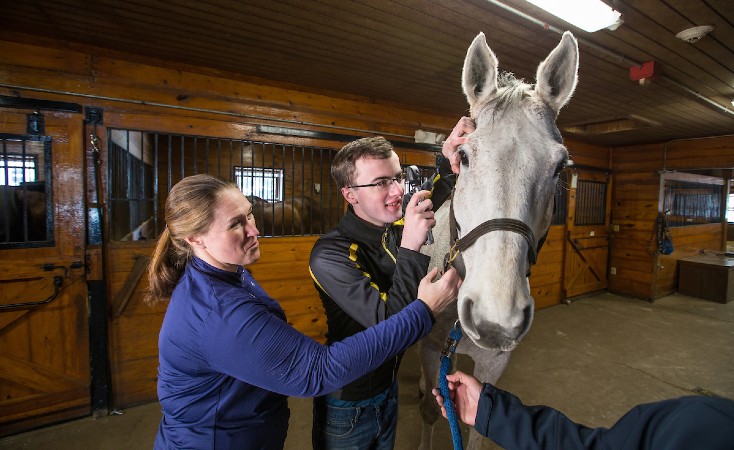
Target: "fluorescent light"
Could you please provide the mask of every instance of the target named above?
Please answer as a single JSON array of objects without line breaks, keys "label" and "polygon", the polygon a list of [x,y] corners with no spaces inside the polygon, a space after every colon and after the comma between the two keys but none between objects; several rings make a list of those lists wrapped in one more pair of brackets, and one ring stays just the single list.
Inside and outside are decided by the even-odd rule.
[{"label": "fluorescent light", "polygon": [[616,29],[622,22],[621,13],[614,10],[600,0],[526,0],[563,20],[588,32],[594,32],[604,28]]}]

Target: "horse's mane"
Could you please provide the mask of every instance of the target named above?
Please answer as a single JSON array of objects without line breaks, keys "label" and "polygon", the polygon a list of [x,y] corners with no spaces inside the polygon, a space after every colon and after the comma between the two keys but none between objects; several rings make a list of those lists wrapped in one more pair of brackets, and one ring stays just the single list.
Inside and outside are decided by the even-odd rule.
[{"label": "horse's mane", "polygon": [[518,102],[524,97],[528,95],[533,86],[524,82],[524,80],[516,78],[512,72],[502,72],[498,75],[497,84],[497,94],[493,101],[496,102],[494,110],[494,115],[505,110],[512,104]]}]

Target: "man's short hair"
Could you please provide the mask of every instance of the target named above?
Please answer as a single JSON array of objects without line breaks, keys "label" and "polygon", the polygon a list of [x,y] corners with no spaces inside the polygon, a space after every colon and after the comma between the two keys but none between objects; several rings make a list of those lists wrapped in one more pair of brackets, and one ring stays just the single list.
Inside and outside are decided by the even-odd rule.
[{"label": "man's short hair", "polygon": [[383,137],[369,137],[356,140],[347,144],[338,151],[331,165],[331,173],[339,188],[350,186],[354,181],[354,177],[356,169],[356,161],[362,158],[375,159],[387,159],[392,157],[394,150],[393,146]]}]

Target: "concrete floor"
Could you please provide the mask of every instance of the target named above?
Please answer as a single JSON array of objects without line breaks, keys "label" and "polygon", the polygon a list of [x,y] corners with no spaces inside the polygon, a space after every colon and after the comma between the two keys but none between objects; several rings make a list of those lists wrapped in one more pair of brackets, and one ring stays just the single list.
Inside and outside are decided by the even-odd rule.
[{"label": "concrete floor", "polygon": [[[524,341],[514,352],[510,364],[497,385],[516,394],[527,404],[546,404],[559,409],[572,419],[590,426],[609,426],[636,404],[687,395],[699,394],[734,397],[734,303],[722,304],[676,294],[650,303],[607,294],[601,294],[565,305],[556,306],[537,311],[534,324]],[[112,415],[98,419],[86,418],[6,438],[0,440],[0,449],[140,449],[151,448],[160,417],[159,405],[155,403],[124,410],[121,415]],[[400,412],[396,449],[416,448],[420,438],[420,414],[418,408],[418,358],[416,349],[409,349],[400,372]],[[292,414],[286,450],[310,449],[311,399],[291,398],[290,403]],[[435,448],[451,448],[450,430],[442,418],[435,430]],[[471,369],[471,360],[460,358],[457,366],[466,371]],[[487,440],[485,448],[495,448]]]}]

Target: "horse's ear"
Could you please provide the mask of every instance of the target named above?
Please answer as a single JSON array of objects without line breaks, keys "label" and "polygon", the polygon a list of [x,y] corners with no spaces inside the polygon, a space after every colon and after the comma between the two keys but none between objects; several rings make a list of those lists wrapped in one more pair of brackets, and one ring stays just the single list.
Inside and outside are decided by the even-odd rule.
[{"label": "horse's ear", "polygon": [[570,32],[566,31],[558,45],[538,67],[536,77],[537,81],[535,89],[543,100],[547,104],[557,113],[569,100],[575,89],[577,81],[578,63],[578,45],[576,40]]},{"label": "horse's ear", "polygon": [[462,73],[462,88],[470,106],[470,111],[477,111],[479,106],[497,90],[497,70],[498,62],[496,57],[487,44],[484,35],[481,31],[474,39],[467,52]]}]

